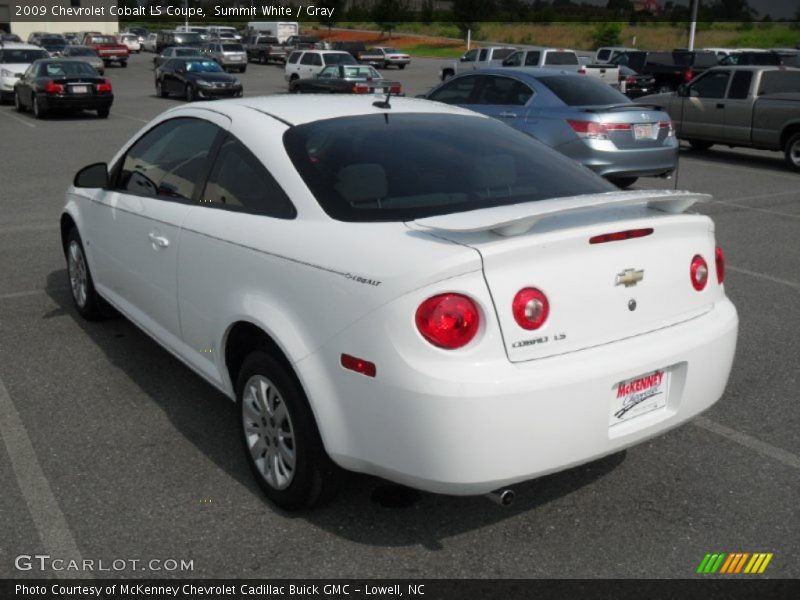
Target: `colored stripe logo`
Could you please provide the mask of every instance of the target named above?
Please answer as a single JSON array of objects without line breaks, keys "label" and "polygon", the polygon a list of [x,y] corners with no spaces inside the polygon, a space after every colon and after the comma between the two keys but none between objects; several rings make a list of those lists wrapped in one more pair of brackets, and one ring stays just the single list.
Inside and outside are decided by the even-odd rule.
[{"label": "colored stripe logo", "polygon": [[756,553],[739,552],[735,553],[706,553],[696,571],[699,574],[762,574],[773,557],[773,553]]}]

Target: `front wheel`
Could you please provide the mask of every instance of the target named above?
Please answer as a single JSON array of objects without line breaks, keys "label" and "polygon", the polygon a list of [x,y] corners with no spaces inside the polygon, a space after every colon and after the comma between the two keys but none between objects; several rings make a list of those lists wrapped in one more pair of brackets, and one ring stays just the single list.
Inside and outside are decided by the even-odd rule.
[{"label": "front wheel", "polygon": [[261,54],[259,57],[259,61],[261,65],[266,65],[268,62],[267,56],[265,54]]},{"label": "front wheel", "polygon": [[108,117],[110,113],[110,109],[109,107],[105,107],[103,108],[97,109],[97,113],[98,117],[103,119],[108,118]]},{"label": "front wheel", "polygon": [[308,508],[329,497],[335,490],[337,469],[325,451],[311,410],[302,388],[293,373],[272,355],[259,351],[251,354],[246,358],[237,378],[237,397],[240,407],[240,424],[243,444],[248,463],[260,487],[268,498],[283,509],[294,510]]},{"label": "front wheel", "polygon": [[609,177],[609,181],[621,189],[626,189],[635,183],[639,179],[636,177],[618,177],[620,178],[613,177]]},{"label": "front wheel", "polygon": [[406,66],[406,64],[399,64],[398,66],[400,70],[404,70]]},{"label": "front wheel", "polygon": [[120,61],[120,65],[122,68],[126,68],[127,66],[127,61],[122,61],[121,63]]},{"label": "front wheel", "polygon": [[66,251],[67,267],[72,298],[78,313],[85,319],[90,321],[101,320],[104,316],[101,306],[102,302],[95,289],[92,276],[87,263],[81,239],[74,226],[68,234]]},{"label": "front wheel", "polygon": [[454,72],[450,70],[446,70],[442,72],[441,79],[442,81],[446,81],[454,76]]},{"label": "front wheel", "polygon": [[195,99],[195,93],[194,88],[190,85],[186,85],[185,90],[185,100],[188,102],[193,102]]},{"label": "front wheel", "polygon": [[14,101],[15,109],[21,113],[26,111],[25,107],[22,103],[18,92],[14,92]]},{"label": "front wheel", "polygon": [[168,94],[163,85],[161,81],[162,80],[156,80],[155,85],[156,91],[156,95],[161,98],[166,98]]},{"label": "front wheel", "polygon": [[244,66],[239,69],[240,74],[241,73],[245,73],[246,71],[246,66]]},{"label": "front wheel", "polygon": [[667,83],[663,83],[658,86],[658,93],[670,93],[674,91],[674,88],[671,84]]},{"label": "front wheel", "polygon": [[788,167],[793,170],[800,171],[800,131],[791,136],[787,142],[785,148],[785,160]]}]

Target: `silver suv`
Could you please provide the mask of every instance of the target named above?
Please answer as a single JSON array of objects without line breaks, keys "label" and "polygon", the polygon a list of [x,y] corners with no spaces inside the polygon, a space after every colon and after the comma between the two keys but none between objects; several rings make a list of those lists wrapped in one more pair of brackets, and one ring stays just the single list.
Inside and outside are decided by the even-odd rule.
[{"label": "silver suv", "polygon": [[215,61],[226,70],[237,70],[241,73],[245,72],[247,67],[247,54],[243,45],[237,42],[232,42],[218,41],[207,43],[204,49],[204,54]]}]

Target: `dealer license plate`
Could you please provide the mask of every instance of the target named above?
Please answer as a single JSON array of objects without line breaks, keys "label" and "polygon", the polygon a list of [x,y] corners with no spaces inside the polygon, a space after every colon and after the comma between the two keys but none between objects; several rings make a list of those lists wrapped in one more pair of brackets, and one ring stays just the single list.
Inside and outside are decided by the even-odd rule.
[{"label": "dealer license plate", "polygon": [[86,94],[90,91],[89,90],[88,86],[82,85],[78,85],[74,86],[70,86],[72,87],[70,89],[73,94]]},{"label": "dealer license plate", "polygon": [[613,396],[610,406],[609,427],[662,408],[666,405],[670,373],[668,369],[661,369],[620,382],[613,388]]},{"label": "dealer license plate", "polygon": [[634,139],[637,140],[656,139],[658,130],[656,124],[644,123],[646,124],[634,124],[633,127]]}]

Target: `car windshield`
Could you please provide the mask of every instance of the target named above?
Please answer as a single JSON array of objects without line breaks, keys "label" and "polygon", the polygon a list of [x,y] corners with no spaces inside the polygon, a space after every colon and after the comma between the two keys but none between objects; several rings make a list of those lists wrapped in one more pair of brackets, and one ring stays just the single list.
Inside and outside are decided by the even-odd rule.
[{"label": "car windshield", "polygon": [[46,58],[50,55],[44,50],[12,49],[0,50],[0,63],[7,63],[11,64],[18,63],[27,64],[39,59]]},{"label": "car windshield", "polygon": [[324,56],[325,64],[329,65],[344,64],[357,64],[354,58],[349,54],[326,53]]},{"label": "car windshield", "polygon": [[219,64],[211,60],[200,60],[196,61],[186,61],[186,68],[187,72],[197,73],[200,72],[212,73],[223,72],[223,70],[219,65]]},{"label": "car windshield", "polygon": [[328,119],[289,128],[284,135],[284,144],[295,167],[324,210],[333,218],[344,221],[406,221],[427,216],[452,213],[566,196],[614,191],[614,186],[527,135],[493,119],[465,115],[398,113],[387,113]]},{"label": "car windshield", "polygon": [[223,52],[244,52],[244,47],[240,44],[223,44],[222,47]]},{"label": "car windshield", "polygon": [[536,78],[568,106],[594,106],[627,104],[632,102],[626,96],[600,80],[575,74],[576,75],[544,75]]},{"label": "car windshield", "polygon": [[383,48],[383,51],[390,54],[399,53],[399,50],[395,48],[391,47],[387,47]]},{"label": "car windshield", "polygon": [[87,63],[80,61],[60,61],[56,62],[46,63],[42,64],[39,70],[39,76],[56,77],[82,76],[96,76],[97,72]]},{"label": "car windshield", "polygon": [[576,54],[572,52],[562,52],[548,52],[545,57],[545,64],[550,65],[579,65],[578,59]]},{"label": "car windshield", "polygon": [[117,44],[117,40],[111,36],[93,36],[91,39],[91,43],[96,44]]},{"label": "car windshield", "polygon": [[44,44],[61,45],[65,44],[65,40],[61,38],[52,37],[50,38],[41,38],[40,43]]},{"label": "car windshield", "polygon": [[372,66],[344,66],[344,78],[349,79],[363,78],[368,79],[381,79],[382,77]]},{"label": "car windshield", "polygon": [[174,48],[173,50],[175,56],[194,56],[200,54],[200,50],[196,48]]}]

